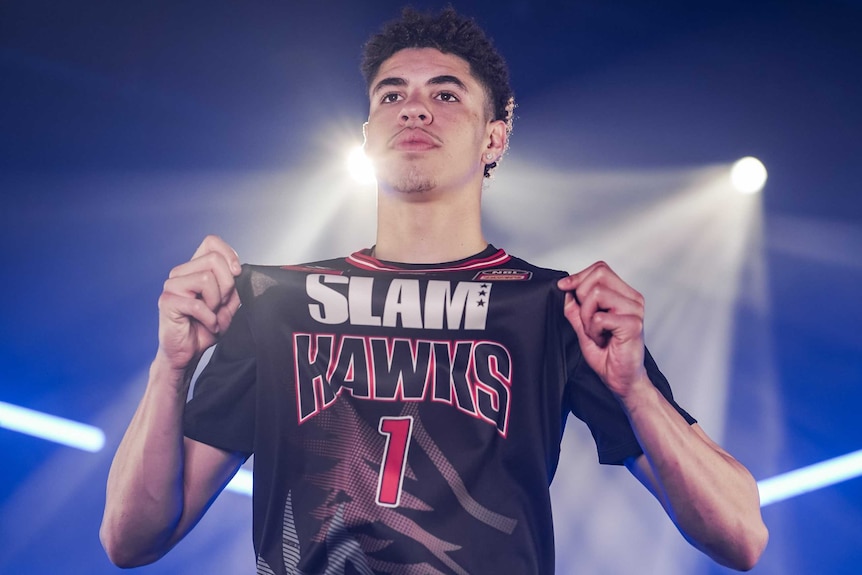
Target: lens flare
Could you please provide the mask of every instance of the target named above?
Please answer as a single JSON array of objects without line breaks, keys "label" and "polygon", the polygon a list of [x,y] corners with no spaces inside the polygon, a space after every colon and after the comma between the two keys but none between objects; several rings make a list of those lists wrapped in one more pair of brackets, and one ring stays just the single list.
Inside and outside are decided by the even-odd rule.
[{"label": "lens flare", "polygon": [[348,156],[348,169],[352,177],[359,183],[366,185],[370,185],[376,182],[374,170],[372,165],[365,153],[363,147],[359,146],[352,149]]},{"label": "lens flare", "polygon": [[767,171],[763,163],[756,158],[749,156],[736,161],[731,169],[730,179],[733,185],[736,190],[742,193],[756,193],[762,190],[765,184],[767,177]]}]

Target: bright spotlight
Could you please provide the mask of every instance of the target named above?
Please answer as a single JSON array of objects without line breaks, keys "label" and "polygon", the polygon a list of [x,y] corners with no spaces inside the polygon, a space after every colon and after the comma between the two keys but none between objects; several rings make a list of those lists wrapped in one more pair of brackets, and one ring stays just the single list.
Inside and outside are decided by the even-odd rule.
[{"label": "bright spotlight", "polygon": [[734,163],[730,175],[732,184],[736,190],[742,193],[755,193],[761,191],[767,178],[767,172],[765,167],[761,161],[756,158],[749,156],[741,159]]},{"label": "bright spotlight", "polygon": [[357,182],[366,185],[374,184],[376,180],[373,167],[370,161],[365,154],[363,147],[359,146],[352,149],[348,157],[348,168],[351,175]]}]

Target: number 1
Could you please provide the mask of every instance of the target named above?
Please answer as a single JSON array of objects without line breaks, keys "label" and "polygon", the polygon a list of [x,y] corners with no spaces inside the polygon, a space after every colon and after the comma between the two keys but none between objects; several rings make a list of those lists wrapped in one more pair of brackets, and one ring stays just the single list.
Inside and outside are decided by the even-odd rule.
[{"label": "number 1", "polygon": [[386,443],[379,476],[377,494],[377,504],[386,507],[395,507],[399,505],[406,465],[408,451],[412,430],[413,419],[410,415],[405,417],[381,417],[378,428],[378,432],[386,436]]}]

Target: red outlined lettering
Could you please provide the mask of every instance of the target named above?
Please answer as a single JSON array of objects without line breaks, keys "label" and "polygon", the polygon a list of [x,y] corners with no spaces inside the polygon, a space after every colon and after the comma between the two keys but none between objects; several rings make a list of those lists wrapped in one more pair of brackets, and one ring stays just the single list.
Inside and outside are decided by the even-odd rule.
[{"label": "red outlined lettering", "polygon": [[399,507],[408,453],[412,433],[413,421],[412,416],[394,417],[384,417],[379,418],[378,432],[386,436],[386,443],[380,469],[376,501],[378,505],[385,507]]}]

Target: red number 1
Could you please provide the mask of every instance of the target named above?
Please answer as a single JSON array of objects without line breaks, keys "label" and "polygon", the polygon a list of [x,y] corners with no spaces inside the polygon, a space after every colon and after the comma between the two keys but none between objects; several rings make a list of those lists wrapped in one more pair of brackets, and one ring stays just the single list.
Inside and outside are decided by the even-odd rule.
[{"label": "red number 1", "polygon": [[377,431],[386,436],[386,444],[380,470],[377,494],[377,504],[386,507],[395,507],[399,505],[409,446],[412,430],[413,419],[410,415],[402,417],[381,417]]}]

